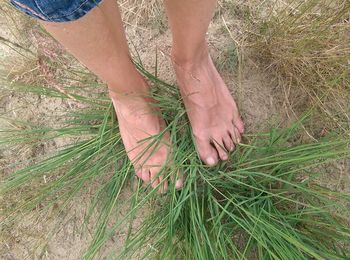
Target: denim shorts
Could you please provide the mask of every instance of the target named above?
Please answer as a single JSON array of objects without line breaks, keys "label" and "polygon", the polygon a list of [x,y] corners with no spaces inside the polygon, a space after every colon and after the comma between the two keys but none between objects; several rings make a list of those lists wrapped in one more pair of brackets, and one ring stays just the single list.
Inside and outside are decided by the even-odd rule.
[{"label": "denim shorts", "polygon": [[10,0],[11,4],[15,6],[19,10],[27,14],[32,17],[45,21],[50,22],[64,22],[73,21],[78,19],[83,16],[99,4],[103,0]]}]

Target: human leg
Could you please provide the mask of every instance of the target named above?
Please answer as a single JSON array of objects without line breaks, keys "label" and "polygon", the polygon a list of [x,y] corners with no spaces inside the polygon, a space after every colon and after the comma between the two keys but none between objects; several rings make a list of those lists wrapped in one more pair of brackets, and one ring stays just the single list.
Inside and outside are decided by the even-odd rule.
[{"label": "human leg", "polygon": [[[134,166],[137,176],[154,187],[161,183],[160,190],[166,191],[168,183],[158,174],[169,158],[170,152],[169,134],[165,134],[158,146],[154,145],[144,152],[151,141],[140,141],[158,134],[165,128],[164,120],[160,117],[158,109],[154,108],[153,101],[149,96],[149,87],[143,77],[138,73],[131,60],[119,11],[116,0],[104,0],[101,4],[79,19],[74,21],[56,23],[41,21],[42,25],[71,53],[102,80],[107,83],[117,116],[123,142],[128,155]],[[177,180],[176,187],[182,186],[182,180]]]}]

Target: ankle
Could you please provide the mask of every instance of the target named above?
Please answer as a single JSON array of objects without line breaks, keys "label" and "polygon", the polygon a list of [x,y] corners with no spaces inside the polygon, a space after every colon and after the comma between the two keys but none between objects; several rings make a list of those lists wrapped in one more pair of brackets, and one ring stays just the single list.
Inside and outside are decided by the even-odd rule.
[{"label": "ankle", "polygon": [[190,69],[197,64],[201,63],[203,60],[207,59],[209,55],[208,46],[206,42],[203,42],[199,47],[194,49],[195,50],[184,50],[176,46],[173,46],[171,53],[171,55],[172,61],[174,65],[179,66],[185,69]]},{"label": "ankle", "polygon": [[121,77],[117,80],[114,80],[110,82],[107,82],[110,97],[119,101],[127,102],[128,100],[139,99],[144,99],[148,97],[150,90],[149,86],[144,78],[137,72],[126,76]]},{"label": "ankle", "polygon": [[148,91],[138,91],[136,92],[130,91],[127,93],[119,93],[109,89],[109,95],[115,105],[117,105],[126,109],[133,109],[136,107],[143,107],[147,104],[152,103],[152,99]]},{"label": "ankle", "polygon": [[110,93],[110,96],[112,100],[115,110],[118,113],[116,114],[120,113],[124,116],[133,118],[142,115],[149,114],[152,106],[150,105],[153,103],[151,98],[144,96],[136,95],[138,96],[123,96],[121,97],[120,95],[116,96]]}]

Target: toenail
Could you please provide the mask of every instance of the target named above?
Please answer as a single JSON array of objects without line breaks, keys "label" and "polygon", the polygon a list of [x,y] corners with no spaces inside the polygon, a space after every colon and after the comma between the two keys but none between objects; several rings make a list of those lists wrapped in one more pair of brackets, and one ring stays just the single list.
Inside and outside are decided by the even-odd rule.
[{"label": "toenail", "polygon": [[227,154],[223,155],[222,158],[223,160],[227,160],[228,158]]},{"label": "toenail", "polygon": [[212,157],[208,157],[206,160],[207,164],[211,166],[215,165],[216,163],[215,159]]}]

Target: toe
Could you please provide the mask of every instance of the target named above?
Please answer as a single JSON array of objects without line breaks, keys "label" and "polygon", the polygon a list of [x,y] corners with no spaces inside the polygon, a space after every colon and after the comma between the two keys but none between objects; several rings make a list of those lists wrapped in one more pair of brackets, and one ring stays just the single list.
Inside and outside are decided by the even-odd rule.
[{"label": "toe", "polygon": [[136,176],[140,178],[141,180],[142,178],[142,171],[140,170],[136,172]]},{"label": "toe", "polygon": [[182,189],[183,185],[183,179],[178,179],[175,183],[175,188],[178,189]]},{"label": "toe", "polygon": [[234,131],[236,138],[236,142],[237,140],[236,144],[239,144],[241,141],[241,133],[237,127],[234,127]]},{"label": "toe", "polygon": [[224,145],[222,141],[219,142],[218,140],[220,139],[216,138],[218,139],[213,139],[213,142],[212,142],[216,149],[218,154],[219,154],[220,159],[223,160],[227,160],[228,158],[228,156],[226,148],[225,149]]},{"label": "toe", "polygon": [[160,187],[159,188],[158,192],[164,194],[162,193],[166,193],[168,189],[168,181],[162,177],[161,176],[158,178]]},{"label": "toe", "polygon": [[144,169],[140,170],[135,174],[146,183],[148,184],[150,181],[150,173],[149,169]]},{"label": "toe", "polygon": [[237,113],[235,113],[233,119],[233,123],[236,128],[237,128],[239,133],[242,134],[244,133],[244,124],[242,120],[240,115]]},{"label": "toe", "polygon": [[158,189],[158,193],[165,193],[168,189],[168,182],[161,174],[162,167],[157,167],[159,166],[151,168],[150,173],[150,179],[152,188],[157,189]]},{"label": "toe", "polygon": [[231,141],[232,140],[234,144],[238,144],[240,142],[240,138],[241,139],[239,130],[233,125],[232,125],[230,130],[229,131],[231,137]]},{"label": "toe", "polygon": [[175,188],[177,189],[181,189],[183,186],[184,180],[184,176],[182,172],[178,172],[174,178],[173,177],[173,181],[175,184]]},{"label": "toe", "polygon": [[229,132],[227,135],[223,137],[223,142],[225,147],[227,151],[231,152],[233,151],[235,147],[231,137],[230,136]]},{"label": "toe", "polygon": [[216,151],[216,150],[211,144],[209,139],[204,139],[202,140],[198,138],[196,140],[196,144],[199,155],[201,159],[205,164],[209,166],[213,166],[217,164],[218,162],[218,154]]},{"label": "toe", "polygon": [[157,188],[158,184],[159,186],[159,178],[157,177],[151,179],[151,184],[152,188],[155,188],[153,189]]}]

